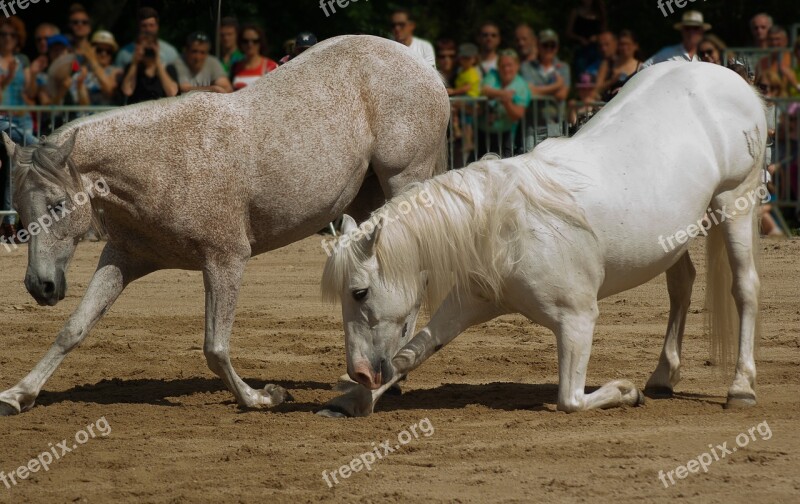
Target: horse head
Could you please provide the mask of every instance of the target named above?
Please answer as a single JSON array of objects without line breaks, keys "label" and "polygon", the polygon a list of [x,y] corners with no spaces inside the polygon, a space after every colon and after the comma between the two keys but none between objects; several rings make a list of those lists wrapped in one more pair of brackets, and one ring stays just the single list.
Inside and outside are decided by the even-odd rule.
[{"label": "horse head", "polygon": [[15,169],[14,192],[14,205],[22,221],[27,225],[9,240],[16,249],[17,243],[28,243],[28,266],[25,278],[25,286],[34,299],[41,305],[54,305],[64,298],[67,288],[65,274],[79,240],[89,229],[93,222],[90,198],[94,189],[89,183],[86,189],[81,178],[70,164],[69,159],[75,144],[76,133],[72,132],[67,139],[58,145],[48,142],[22,147],[18,146],[3,132],[3,142]]}]

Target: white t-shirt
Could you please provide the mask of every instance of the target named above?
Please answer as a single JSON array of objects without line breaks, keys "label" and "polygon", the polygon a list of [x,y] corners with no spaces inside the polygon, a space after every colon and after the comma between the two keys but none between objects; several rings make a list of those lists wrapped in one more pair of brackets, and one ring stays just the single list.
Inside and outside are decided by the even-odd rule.
[{"label": "white t-shirt", "polygon": [[668,61],[700,62],[699,58],[696,53],[694,56],[690,57],[684,46],[681,44],[665,47],[642,64],[640,69],[641,69],[660,63]]},{"label": "white t-shirt", "polygon": [[411,45],[408,46],[411,51],[420,58],[426,64],[436,68],[435,55],[433,47],[429,41],[415,37],[413,37]]}]

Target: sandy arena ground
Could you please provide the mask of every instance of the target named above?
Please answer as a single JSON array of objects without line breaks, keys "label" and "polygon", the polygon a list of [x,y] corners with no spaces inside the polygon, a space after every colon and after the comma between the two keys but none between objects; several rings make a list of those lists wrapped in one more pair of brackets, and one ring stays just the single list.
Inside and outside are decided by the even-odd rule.
[{"label": "sandy arena ground", "polygon": [[[331,385],[345,370],[340,308],[320,303],[319,281],[325,257],[315,237],[252,260],[242,291],[232,341],[234,366],[252,386],[275,382],[289,389],[296,399],[271,411],[240,411],[219,379],[207,369],[202,351],[203,296],[201,275],[197,272],[163,271],[134,283],[89,336],[54,375],[31,412],[0,420],[0,469],[7,474],[66,438],[71,445],[77,433],[104,416],[112,432],[92,439],[9,489],[0,481],[0,502],[243,502],[627,502],[670,502],[677,497],[704,503],[800,502],[800,385],[800,241],[762,241],[764,334],[757,363],[759,406],[746,410],[722,410],[729,379],[707,364],[707,344],[702,334],[705,272],[701,240],[692,245],[698,273],[684,347],[683,379],[673,400],[649,400],[644,407],[569,414],[555,412],[557,369],[554,335],[518,316],[508,316],[469,330],[412,375],[401,397],[385,397],[371,418],[336,420],[317,417],[311,412],[336,394]],[[22,285],[27,251],[0,252],[2,333],[0,388],[14,385],[46,350],[84,292],[103,244],[81,244],[68,276],[70,289],[66,299],[55,308],[38,307]],[[618,378],[630,378],[642,388],[657,361],[667,320],[668,303],[664,275],[642,287],[603,301],[588,378],[590,387]],[[401,431],[427,418],[435,431],[429,436],[422,435],[376,463],[329,488],[322,477],[387,439],[394,446]],[[765,421],[772,438],[755,431],[747,446],[666,488],[657,476],[709,451],[709,444],[736,446],[736,436]]]}]

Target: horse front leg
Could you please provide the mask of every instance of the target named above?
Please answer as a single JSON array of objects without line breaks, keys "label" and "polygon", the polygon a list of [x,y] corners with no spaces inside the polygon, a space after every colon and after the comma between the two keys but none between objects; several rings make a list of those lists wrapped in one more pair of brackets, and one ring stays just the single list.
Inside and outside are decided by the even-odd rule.
[{"label": "horse front leg", "polygon": [[31,408],[46,382],[68,354],[82,342],[92,328],[112,305],[126,286],[134,280],[149,273],[152,269],[136,263],[124,253],[107,244],[102,253],[98,266],[80,303],[58,335],[54,343],[45,355],[30,372],[16,385],[0,394],[0,416],[18,414]]},{"label": "horse front leg", "polygon": [[674,387],[680,380],[680,362],[682,342],[686,320],[691,300],[692,289],[696,274],[688,250],[675,264],[666,271],[667,284],[670,302],[670,314],[664,344],[657,367],[647,382],[645,389],[645,394],[654,397],[672,397]]},{"label": "horse front leg", "polygon": [[285,389],[277,385],[269,384],[260,390],[251,389],[238,375],[231,364],[229,343],[234,319],[239,289],[247,259],[230,261],[226,264],[215,263],[207,266],[203,271],[206,294],[205,303],[205,329],[204,352],[209,368],[222,379],[226,386],[234,395],[239,406],[250,408],[275,406],[291,398]]},{"label": "horse front leg", "polygon": [[643,405],[644,397],[631,381],[625,380],[615,380],[604,385],[599,389],[589,394],[585,393],[586,376],[591,349],[595,324],[599,313],[595,300],[590,306],[583,309],[563,308],[556,319],[558,323],[556,331],[559,367],[559,378],[557,408],[562,411],[571,412],[600,408],[607,408],[625,405]]},{"label": "horse front leg", "polygon": [[391,379],[373,392],[358,384],[347,382],[344,394],[330,401],[317,414],[330,417],[370,416],[379,398],[396,383],[405,378],[408,373],[419,366],[465,330],[474,325],[485,322],[509,312],[493,303],[470,294],[453,290],[448,296],[426,326],[398,351],[392,361],[394,371]]}]

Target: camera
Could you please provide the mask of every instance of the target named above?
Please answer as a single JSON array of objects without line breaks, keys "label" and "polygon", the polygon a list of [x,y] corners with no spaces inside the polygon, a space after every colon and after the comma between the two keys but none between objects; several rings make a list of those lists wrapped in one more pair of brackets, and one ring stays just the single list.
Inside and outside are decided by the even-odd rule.
[{"label": "camera", "polygon": [[154,58],[156,57],[156,53],[154,49],[152,48],[145,48],[144,51],[144,57],[149,58]]}]

